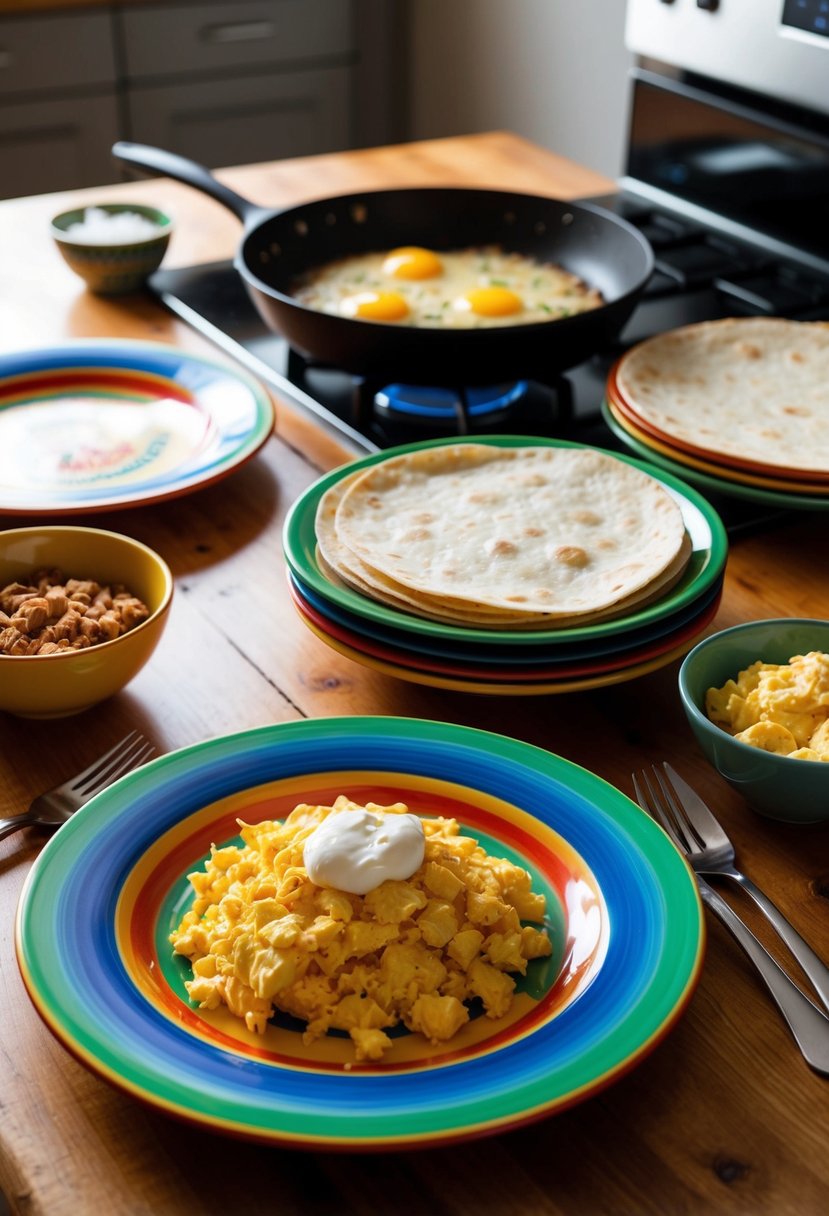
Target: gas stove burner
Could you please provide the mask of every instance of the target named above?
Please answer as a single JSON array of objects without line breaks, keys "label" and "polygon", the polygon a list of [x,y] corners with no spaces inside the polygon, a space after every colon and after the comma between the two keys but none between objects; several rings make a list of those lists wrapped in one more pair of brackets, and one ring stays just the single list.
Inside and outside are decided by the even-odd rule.
[{"label": "gas stove burner", "polygon": [[525,396],[529,388],[529,381],[521,380],[513,384],[458,390],[447,388],[415,386],[400,384],[388,385],[375,394],[374,407],[379,417],[413,423],[422,422],[423,426],[430,429],[443,424],[456,428],[459,418],[468,414],[469,422],[480,426],[500,423],[505,419],[512,407]]},{"label": "gas stove burner", "polygon": [[378,439],[382,446],[416,441],[422,438],[500,433],[545,434],[564,431],[571,421],[572,404],[569,386],[561,377],[546,385],[523,379],[513,383],[482,387],[447,387],[413,386],[400,383],[384,384],[355,377],[351,421],[358,429]]},{"label": "gas stove burner", "polygon": [[489,386],[415,386],[374,377],[356,376],[308,358],[289,347],[287,362],[289,381],[335,409],[347,424],[383,447],[420,440],[424,438],[495,433],[541,434],[562,433],[572,421],[572,388],[563,376],[553,376],[547,384],[525,379]]}]

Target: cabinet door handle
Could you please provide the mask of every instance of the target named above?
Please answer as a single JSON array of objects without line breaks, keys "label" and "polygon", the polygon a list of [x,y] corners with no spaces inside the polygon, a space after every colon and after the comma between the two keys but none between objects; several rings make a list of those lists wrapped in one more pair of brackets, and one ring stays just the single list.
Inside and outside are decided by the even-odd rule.
[{"label": "cabinet door handle", "polygon": [[0,48],[0,69],[8,68],[12,66],[14,59],[12,52],[4,48]]},{"label": "cabinet door handle", "polygon": [[243,22],[217,24],[203,27],[200,33],[202,39],[207,42],[215,44],[220,43],[240,42],[272,37],[276,31],[273,22],[266,20],[252,20]]}]

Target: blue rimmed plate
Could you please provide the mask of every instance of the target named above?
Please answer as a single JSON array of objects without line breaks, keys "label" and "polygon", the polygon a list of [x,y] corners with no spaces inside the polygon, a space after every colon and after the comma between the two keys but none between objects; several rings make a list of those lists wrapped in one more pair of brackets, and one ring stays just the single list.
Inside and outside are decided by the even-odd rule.
[{"label": "blue rimmed plate", "polygon": [[253,378],[166,345],[139,341],[99,340],[68,342],[47,348],[0,356],[0,513],[61,515],[117,509],[178,496],[221,479],[257,453],[271,433],[275,414],[269,397]]},{"label": "blue rimmed plate", "polygon": [[[703,922],[695,881],[666,836],[632,801],[594,775],[538,748],[494,734],[437,722],[379,717],[300,721],[215,739],[160,758],[122,779],[82,808],[49,842],[27,878],[15,927],[19,965],[32,1001],[58,1039],[91,1069],[132,1094],[182,1119],[255,1139],[304,1147],[374,1149],[449,1142],[520,1125],[585,1099],[632,1067],[669,1031],[689,1000],[702,964]],[[328,799],[337,791],[364,799],[402,797],[420,814],[451,812],[487,849],[523,863],[548,901],[554,963],[536,959],[507,1019],[472,1018],[468,1035],[430,1050],[410,1035],[396,1041],[386,1063],[346,1068],[340,1042],[330,1036],[307,1048],[296,1029],[273,1025],[262,1038],[190,1005],[166,937],[188,902],[186,875],[201,863],[210,846],[236,837],[236,819],[279,818],[300,801]]]}]

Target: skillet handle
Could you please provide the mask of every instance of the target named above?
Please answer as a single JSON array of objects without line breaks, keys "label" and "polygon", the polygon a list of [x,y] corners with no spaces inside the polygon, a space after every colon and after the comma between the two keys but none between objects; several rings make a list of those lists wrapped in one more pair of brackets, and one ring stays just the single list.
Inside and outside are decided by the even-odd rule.
[{"label": "skillet handle", "polygon": [[166,176],[182,182],[206,193],[232,211],[247,229],[273,213],[250,202],[217,180],[208,168],[186,158],[162,149],[125,141],[118,141],[113,145],[112,154],[115,160],[128,167],[139,170],[150,176]]}]

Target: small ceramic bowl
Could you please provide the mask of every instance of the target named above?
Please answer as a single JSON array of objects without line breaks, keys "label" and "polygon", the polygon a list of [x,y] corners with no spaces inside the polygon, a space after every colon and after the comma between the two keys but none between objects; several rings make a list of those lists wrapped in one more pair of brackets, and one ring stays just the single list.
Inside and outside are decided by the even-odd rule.
[{"label": "small ceramic bowl", "polygon": [[150,609],[149,617],[114,639],[61,654],[14,656],[0,653],[0,710],[31,718],[54,718],[78,713],[113,695],[128,683],[148,661],[158,642],[168,618],[173,590],[172,574],[161,557],[142,543],[121,534],[81,526],[48,526],[11,529],[0,532],[0,589],[15,581],[27,582],[33,572],[42,568],[59,568],[67,578],[91,579],[102,584],[121,583]]},{"label": "small ceramic bowl", "polygon": [[[121,294],[138,291],[161,263],[168,245],[173,226],[172,221],[167,215],[153,207],[130,203],[104,204],[64,212],[55,217],[51,224],[52,235],[65,261],[87,284],[90,290],[98,294]],[[86,238],[66,232],[71,226],[82,223],[90,210],[102,212],[108,216],[137,215],[152,223],[158,231],[139,239],[104,239]],[[95,230],[100,234],[105,230],[99,225]],[[109,237],[118,237],[114,228]]]},{"label": "small ceramic bowl", "polygon": [[721,686],[758,660],[775,664],[787,664],[792,657],[818,650],[829,654],[829,620],[792,618],[754,621],[716,633],[699,643],[686,657],[679,671],[679,688],[682,704],[695,736],[710,763],[760,813],[773,819],[802,824],[829,820],[829,762],[794,759],[765,751],[737,740],[709,720],[704,709],[707,689]]}]

